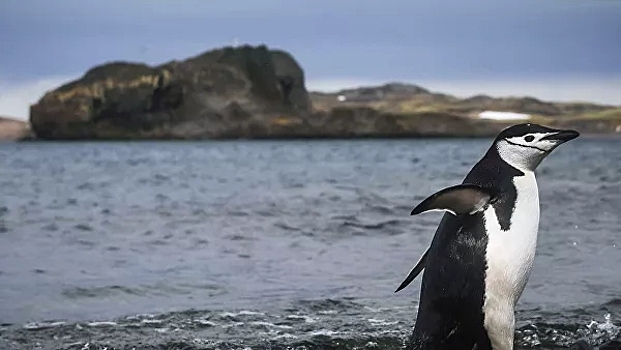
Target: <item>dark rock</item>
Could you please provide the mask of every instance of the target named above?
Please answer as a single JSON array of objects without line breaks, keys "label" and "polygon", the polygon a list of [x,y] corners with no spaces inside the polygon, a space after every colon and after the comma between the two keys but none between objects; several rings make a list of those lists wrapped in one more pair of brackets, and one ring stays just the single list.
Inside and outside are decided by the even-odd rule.
[{"label": "dark rock", "polygon": [[288,117],[298,119],[310,111],[311,105],[304,81],[304,73],[293,57],[284,51],[270,50],[264,46],[245,46],[238,48],[229,47],[204,53],[180,62],[173,61],[156,67],[136,63],[114,62],[92,68],[81,78],[46,94],[31,108],[30,117],[32,128],[40,139],[97,139],[253,137],[258,124],[264,126],[262,133],[268,135],[281,127],[271,125],[273,119]]}]

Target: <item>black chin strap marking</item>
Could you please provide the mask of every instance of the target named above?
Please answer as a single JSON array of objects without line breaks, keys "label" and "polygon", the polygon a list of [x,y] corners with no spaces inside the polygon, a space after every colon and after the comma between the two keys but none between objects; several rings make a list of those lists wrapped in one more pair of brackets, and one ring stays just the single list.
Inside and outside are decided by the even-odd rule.
[{"label": "black chin strap marking", "polygon": [[523,145],[512,142],[507,139],[504,140],[506,141],[510,144],[522,147],[525,147],[535,149],[545,153],[547,151],[537,147],[533,146]]}]

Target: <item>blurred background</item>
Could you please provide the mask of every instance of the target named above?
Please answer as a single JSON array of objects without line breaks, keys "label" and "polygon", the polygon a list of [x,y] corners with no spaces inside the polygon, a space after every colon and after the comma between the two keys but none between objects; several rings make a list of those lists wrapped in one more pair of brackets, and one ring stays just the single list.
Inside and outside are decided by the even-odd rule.
[{"label": "blurred background", "polygon": [[0,349],[175,348],[400,348],[415,321],[420,279],[399,294],[392,293],[431,241],[440,215],[409,216],[410,209],[431,193],[460,181],[505,126],[528,121],[578,130],[582,136],[555,151],[538,169],[542,213],[535,269],[518,307],[517,347],[549,349],[566,347],[581,338],[596,346],[619,336],[621,313],[618,237],[621,175],[621,2],[609,0],[435,1],[286,1],[206,0],[152,1],[4,0],[0,7],[0,243]]}]

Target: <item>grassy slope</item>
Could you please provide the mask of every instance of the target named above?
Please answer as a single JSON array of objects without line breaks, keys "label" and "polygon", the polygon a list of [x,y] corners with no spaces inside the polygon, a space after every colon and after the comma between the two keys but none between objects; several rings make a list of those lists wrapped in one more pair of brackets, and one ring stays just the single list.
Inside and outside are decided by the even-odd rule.
[{"label": "grassy slope", "polygon": [[[529,97],[519,97],[497,98],[481,95],[463,99],[448,95],[431,92],[425,89],[411,85],[395,84],[386,84],[386,85],[346,90],[333,93],[323,93],[311,92],[311,99],[315,108],[319,110],[330,110],[337,106],[352,107],[370,107],[383,112],[402,114],[416,114],[428,112],[444,112],[469,117],[475,117],[478,113],[486,110],[507,111],[530,114],[534,120],[544,123],[563,120],[621,120],[621,107],[578,102],[566,103],[559,103],[543,101]],[[344,93],[351,98],[344,102],[339,102],[336,97]],[[365,101],[356,101],[355,99],[361,96],[365,97]]]}]

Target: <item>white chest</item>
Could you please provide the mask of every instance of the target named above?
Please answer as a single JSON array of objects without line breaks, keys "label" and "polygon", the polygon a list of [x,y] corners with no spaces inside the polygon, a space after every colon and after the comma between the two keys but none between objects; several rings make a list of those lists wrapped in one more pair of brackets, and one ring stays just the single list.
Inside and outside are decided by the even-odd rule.
[{"label": "white chest", "polygon": [[514,308],[525,287],[531,272],[536,249],[540,210],[537,183],[533,172],[528,172],[523,176],[513,178],[517,193],[516,203],[511,218],[509,230],[503,231],[498,221],[495,210],[490,206],[483,214],[488,232],[487,265],[485,284],[486,293],[484,302],[485,324],[494,349],[512,349],[514,325]]},{"label": "white chest", "polygon": [[487,260],[488,264],[486,282],[488,288],[493,288],[489,292],[496,293],[511,294],[515,304],[522,293],[531,271],[536,248],[540,212],[537,185],[534,173],[530,172],[523,176],[514,178],[514,182],[517,192],[517,196],[513,214],[511,218],[509,231],[503,231],[497,219],[495,210],[491,207],[486,210],[484,214],[488,235]]}]

